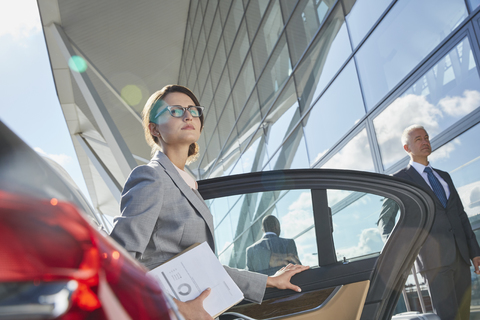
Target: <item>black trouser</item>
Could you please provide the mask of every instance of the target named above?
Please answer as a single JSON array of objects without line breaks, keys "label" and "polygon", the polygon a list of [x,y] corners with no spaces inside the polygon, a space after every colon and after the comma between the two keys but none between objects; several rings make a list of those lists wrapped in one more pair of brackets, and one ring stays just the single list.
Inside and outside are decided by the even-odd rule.
[{"label": "black trouser", "polygon": [[430,294],[434,310],[442,320],[469,320],[470,314],[471,292],[471,275],[469,265],[462,259],[457,250],[455,262],[451,265],[446,267],[442,267],[430,270],[424,272],[428,282]]}]

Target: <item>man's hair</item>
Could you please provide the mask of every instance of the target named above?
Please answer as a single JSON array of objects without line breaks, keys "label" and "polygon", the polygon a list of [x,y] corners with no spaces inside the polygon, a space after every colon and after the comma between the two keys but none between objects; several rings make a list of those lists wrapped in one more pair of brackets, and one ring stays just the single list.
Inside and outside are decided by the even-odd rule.
[{"label": "man's hair", "polygon": [[409,134],[413,131],[417,129],[422,129],[426,131],[424,132],[427,132],[425,128],[424,127],[420,125],[415,124],[405,128],[401,137],[401,141],[403,146],[408,144],[408,142]]},{"label": "man's hair", "polygon": [[273,232],[279,236],[280,234],[280,223],[278,219],[274,216],[273,215],[269,215],[265,217],[264,217],[262,221],[263,228],[265,232]]}]

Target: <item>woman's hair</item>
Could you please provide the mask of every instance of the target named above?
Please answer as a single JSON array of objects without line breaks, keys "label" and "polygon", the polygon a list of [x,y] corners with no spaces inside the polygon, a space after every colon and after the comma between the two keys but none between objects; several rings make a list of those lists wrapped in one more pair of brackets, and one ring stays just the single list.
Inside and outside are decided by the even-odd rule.
[{"label": "woman's hair", "polygon": [[[150,121],[152,110],[157,113],[159,108],[164,106],[158,104],[170,93],[177,92],[185,94],[190,97],[196,106],[201,106],[198,100],[191,90],[183,86],[177,85],[168,85],[151,95],[149,99],[148,99],[142,112],[142,122],[146,141],[152,149],[152,156],[157,150],[162,151],[158,137],[152,135],[149,128],[149,123],[154,121]],[[198,158],[199,148],[198,144],[196,142],[189,145],[187,164],[194,162]],[[199,131],[203,130],[204,117],[203,113],[200,117],[201,126]]]}]

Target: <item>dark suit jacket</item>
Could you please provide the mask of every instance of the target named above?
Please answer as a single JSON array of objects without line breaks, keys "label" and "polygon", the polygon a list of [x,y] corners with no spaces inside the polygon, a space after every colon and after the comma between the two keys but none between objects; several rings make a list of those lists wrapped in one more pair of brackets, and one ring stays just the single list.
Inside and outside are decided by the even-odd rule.
[{"label": "dark suit jacket", "polygon": [[285,239],[273,234],[267,234],[261,239],[249,247],[247,249],[247,269],[251,271],[261,272],[262,274],[272,275],[285,265],[277,266],[270,266],[270,260],[272,253],[288,256],[294,256],[298,261],[298,256],[295,243],[293,239]]},{"label": "dark suit jacket", "polygon": [[[480,255],[480,248],[474,234],[458,193],[449,174],[437,169],[433,169],[448,183],[450,194],[445,209],[432,190],[415,168],[409,165],[408,167],[397,172],[393,176],[405,179],[415,183],[424,189],[431,195],[435,202],[436,210],[434,223],[429,235],[420,252],[417,260],[420,272],[440,267],[448,266],[454,262],[457,250],[465,262],[470,265],[470,260],[475,257]],[[395,223],[395,216],[398,210],[398,206],[393,200],[387,199],[384,203],[378,224],[384,236],[390,233]]]}]

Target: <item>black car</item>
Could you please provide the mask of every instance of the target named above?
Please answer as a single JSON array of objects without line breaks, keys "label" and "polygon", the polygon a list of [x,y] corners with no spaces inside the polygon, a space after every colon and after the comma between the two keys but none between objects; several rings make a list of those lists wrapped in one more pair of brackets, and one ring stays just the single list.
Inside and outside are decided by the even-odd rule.
[{"label": "black car", "polygon": [[[209,205],[214,217],[217,254],[223,264],[239,268],[246,268],[246,249],[262,237],[261,220],[265,215],[275,215],[281,223],[283,237],[294,239],[301,264],[310,265],[310,269],[295,276],[291,281],[303,288],[301,293],[285,290],[267,289],[263,303],[259,305],[243,301],[220,317],[224,319],[271,319],[287,317],[291,319],[385,319],[391,318],[416,256],[432,225],[434,216],[434,203],[426,192],[406,181],[379,174],[342,170],[307,169],[258,172],[199,181],[199,190]],[[96,269],[107,284],[112,288],[116,303],[106,309],[98,309],[105,303],[99,298],[89,311],[110,320],[116,308],[134,318],[146,318],[155,313],[155,299],[144,298],[143,292],[162,294],[160,289],[149,277],[144,277],[145,271],[104,235],[87,226],[85,214],[89,209],[81,195],[70,189],[43,160],[4,125],[0,121],[0,191],[4,201],[20,206],[23,199],[35,206],[25,206],[29,212],[24,216],[46,215],[49,202],[58,200],[62,207],[69,212],[76,206],[84,217],[80,219],[77,213],[65,214],[64,220],[74,216],[81,227],[94,235],[95,249],[89,249]],[[87,285],[78,279],[73,283],[59,275],[38,274],[30,279],[24,278],[20,267],[14,279],[0,278],[0,319],[20,318],[24,317],[60,319],[74,308],[79,308],[75,293],[81,287]],[[386,198],[395,200],[401,209],[395,227],[386,242],[381,237],[376,225],[383,202]],[[38,243],[18,253],[28,261],[26,253],[33,254],[41,261],[41,255],[49,255],[56,250],[51,233],[42,233],[50,247],[43,247]],[[45,303],[45,294],[36,289],[42,289],[64,294],[62,313],[45,311],[52,304]],[[112,270],[136,278],[134,291],[116,275],[100,270],[113,264],[118,267]],[[163,317],[173,316],[172,306],[160,296],[158,308],[164,312]],[[66,221],[51,224],[58,234],[64,234],[70,224]],[[81,269],[81,259],[77,261],[66,250],[64,255],[71,260],[68,264]],[[11,244],[4,241],[0,244],[0,252],[12,252]],[[88,287],[94,297],[98,297],[98,283]],[[79,251],[85,244],[75,244],[76,237],[66,236]],[[136,317],[135,310],[144,310],[142,317]],[[81,312],[85,319],[89,317],[87,308]],[[36,307],[22,314],[27,305]],[[52,255],[52,261],[66,262]],[[58,206],[51,203],[53,209],[61,213]],[[14,230],[21,236],[22,228]],[[131,293],[137,296],[129,302]],[[10,209],[20,215],[21,210]],[[34,269],[24,268],[32,274]]]}]

